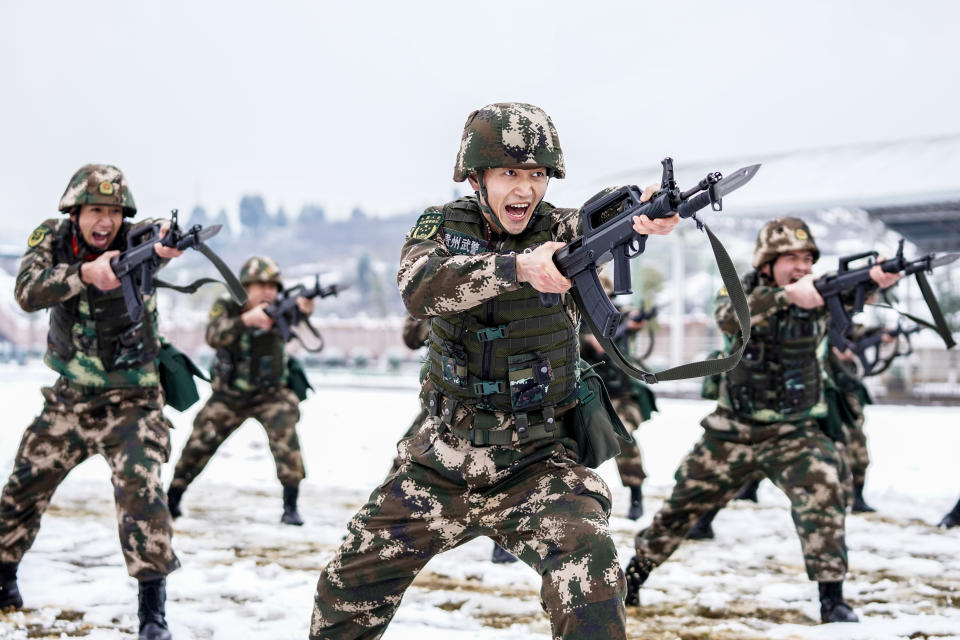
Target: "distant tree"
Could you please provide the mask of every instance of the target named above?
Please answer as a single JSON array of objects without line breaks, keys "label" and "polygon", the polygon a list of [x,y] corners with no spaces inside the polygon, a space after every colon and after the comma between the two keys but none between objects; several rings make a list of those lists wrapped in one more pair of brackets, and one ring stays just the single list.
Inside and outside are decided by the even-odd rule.
[{"label": "distant tree", "polygon": [[205,226],[209,223],[209,217],[204,207],[200,205],[196,205],[192,210],[189,217],[189,225],[198,224]]},{"label": "distant tree", "polygon": [[306,224],[315,223],[321,223],[325,221],[325,210],[320,206],[312,204],[305,204],[302,208],[298,217],[298,222]]},{"label": "distant tree", "polygon": [[358,222],[362,222],[368,219],[367,215],[360,207],[355,207],[351,212],[351,221]]},{"label": "distant tree", "polygon": [[368,298],[373,288],[374,282],[376,277],[372,266],[370,256],[365,253],[358,259],[357,266],[356,286],[361,295],[364,299]]},{"label": "distant tree", "polygon": [[275,216],[273,221],[276,227],[286,227],[289,223],[289,218],[286,213],[283,207],[280,207],[277,212]]},{"label": "distant tree", "polygon": [[249,230],[255,233],[269,226],[271,221],[267,212],[265,203],[262,197],[258,195],[246,195],[241,198],[239,209],[239,216],[241,225],[244,230]]},{"label": "distant tree", "polygon": [[225,208],[221,208],[217,215],[212,224],[219,224],[225,227],[229,227],[229,221],[227,213]]}]

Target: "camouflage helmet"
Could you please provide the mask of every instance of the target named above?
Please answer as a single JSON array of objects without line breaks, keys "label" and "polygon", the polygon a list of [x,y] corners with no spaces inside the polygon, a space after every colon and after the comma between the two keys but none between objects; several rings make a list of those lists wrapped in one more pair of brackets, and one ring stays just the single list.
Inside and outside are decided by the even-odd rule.
[{"label": "camouflage helmet", "polygon": [[239,278],[242,285],[247,285],[253,283],[274,283],[278,288],[282,288],[281,273],[279,268],[275,261],[268,257],[264,256],[255,256],[248,259],[243,265],[239,273]]},{"label": "camouflage helmet", "polygon": [[539,107],[523,103],[494,103],[470,113],[464,126],[460,147],[456,160],[453,180],[461,183],[471,174],[480,170],[499,167],[516,168],[542,166],[551,170],[551,176],[564,179],[565,173],[563,156],[557,132],[549,116]]},{"label": "camouflage helmet", "polygon": [[763,265],[774,261],[780,254],[792,251],[811,251],[815,263],[819,259],[820,253],[808,226],[801,219],[790,217],[773,219],[765,224],[758,234],[753,259],[753,268],[758,269]]},{"label": "camouflage helmet", "polygon": [[59,202],[59,212],[70,213],[78,206],[89,204],[121,206],[125,217],[133,217],[137,211],[135,203],[123,173],[116,166],[101,164],[87,164],[80,168],[72,177]]}]

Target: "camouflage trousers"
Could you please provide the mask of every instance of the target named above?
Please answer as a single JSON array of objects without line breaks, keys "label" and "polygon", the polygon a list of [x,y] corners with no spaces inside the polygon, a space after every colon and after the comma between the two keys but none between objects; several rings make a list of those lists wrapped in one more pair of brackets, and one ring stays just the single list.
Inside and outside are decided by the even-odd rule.
[{"label": "camouflage trousers", "polygon": [[161,480],[161,465],[169,459],[169,422],[161,411],[164,403],[162,392],[156,388],[122,388],[85,392],[59,379],[54,386],[41,389],[45,402],[42,412],[25,431],[14,462],[13,470],[0,498],[0,562],[18,563],[33,543],[40,528],[40,521],[57,487],[74,467],[93,455],[100,454],[105,458],[111,470],[121,547],[129,575],[140,580],[156,580],[180,567],[171,545],[172,525]]},{"label": "camouflage trousers", "polygon": [[[646,475],[643,465],[641,450],[636,442],[629,444],[620,441],[621,452],[615,459],[623,487],[637,487],[641,486]],[[639,406],[632,396],[622,396],[612,399],[613,406],[621,421],[630,434],[634,434],[644,420],[643,415]]]},{"label": "camouflage trousers", "polygon": [[708,430],[682,462],[675,475],[676,486],[649,527],[638,534],[635,541],[637,556],[650,567],[663,563],[681,543],[692,526],[705,513],[726,504],[748,479],[761,472],[787,495],[791,503],[791,514],[800,540],[808,577],[818,582],[843,580],[847,570],[847,556],[844,535],[846,502],[842,485],[842,464],[832,441],[821,432],[815,420],[797,424],[770,425],[777,434],[757,442],[737,442],[718,438]]},{"label": "camouflage trousers", "polygon": [[249,417],[259,421],[266,431],[271,452],[275,461],[277,477],[283,486],[298,486],[305,473],[296,427],[300,417],[298,397],[291,389],[280,388],[269,392],[240,397],[215,391],[198,413],[194,421],[192,431],[176,465],[170,487],[183,490],[201,473],[221,444]]},{"label": "camouflage trousers", "polygon": [[443,428],[437,417],[427,417],[423,427],[400,444],[401,466],[382,483],[348,525],[347,537],[329,564],[323,569],[318,583],[310,639],[378,639],[396,612],[404,592],[431,557],[480,536],[488,536],[542,575],[541,604],[550,617],[554,639],[625,639],[624,578],[608,528],[611,493],[600,477],[577,462],[563,441],[543,440],[516,446],[474,446]]},{"label": "camouflage trousers", "polygon": [[844,397],[851,412],[856,418],[853,424],[844,424],[844,433],[846,440],[843,450],[845,460],[850,470],[854,484],[864,484],[866,471],[870,461],[865,433],[863,429],[865,419],[864,414],[864,408],[856,393],[845,393]]}]

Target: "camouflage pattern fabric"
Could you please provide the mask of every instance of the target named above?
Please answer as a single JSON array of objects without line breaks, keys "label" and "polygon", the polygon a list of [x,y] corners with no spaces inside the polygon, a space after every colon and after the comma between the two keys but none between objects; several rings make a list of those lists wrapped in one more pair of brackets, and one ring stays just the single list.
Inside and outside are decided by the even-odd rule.
[{"label": "camouflage pattern fabric", "polygon": [[430,329],[430,323],[425,320],[419,320],[407,315],[404,321],[402,332],[402,338],[405,344],[409,349],[414,350],[418,349],[424,346],[429,335]]},{"label": "camouflage pattern fabric", "polygon": [[244,286],[255,282],[276,284],[278,288],[282,288],[281,272],[276,262],[271,258],[264,256],[254,256],[245,261],[240,270],[239,275],[239,279]]},{"label": "camouflage pattern fabric", "polygon": [[18,563],[33,543],[40,526],[40,520],[57,487],[74,467],[95,454],[103,455],[111,469],[121,547],[129,574],[139,580],[153,580],[163,577],[180,566],[171,546],[172,524],[161,482],[161,466],[169,458],[169,423],[162,413],[163,397],[159,389],[134,389],[82,390],[60,379],[51,387],[41,389],[45,402],[43,410],[23,435],[14,463],[13,470],[0,498],[0,562]]},{"label": "camouflage pattern fabric", "polygon": [[[430,558],[478,536],[487,536],[542,574],[541,603],[550,617],[554,638],[625,638],[625,581],[608,528],[610,492],[600,477],[579,463],[574,443],[568,439],[546,439],[508,445],[476,446],[454,434],[437,416],[427,416],[422,426],[399,444],[400,464],[350,522],[346,539],[319,579],[310,637],[316,639],[376,638],[381,635],[397,609],[403,593]],[[518,289],[515,255],[500,254],[496,242],[484,252],[454,255],[442,239],[442,207],[431,207],[425,214],[437,214],[412,229],[403,247],[397,284],[410,315],[420,318],[465,311],[503,293]],[[552,238],[567,242],[575,235],[580,220],[574,211],[549,208]],[[450,419],[458,431],[471,420],[476,408],[462,403]],[[514,429],[516,419],[512,413],[490,412],[494,430]],[[572,333],[579,319],[574,306],[565,300]],[[423,391],[433,388],[428,378]]]},{"label": "camouflage pattern fabric", "polygon": [[864,484],[866,471],[870,463],[870,458],[868,453],[866,436],[863,428],[865,419],[863,407],[860,394],[856,392],[851,392],[844,395],[851,414],[856,416],[852,424],[844,425],[845,439],[844,458],[852,475],[853,483]]},{"label": "camouflage pattern fabric", "polygon": [[[153,361],[134,367],[107,371],[98,354],[98,336],[91,320],[90,307],[86,296],[87,286],[79,277],[80,259],[72,263],[58,261],[55,254],[53,242],[56,235],[65,231],[62,227],[72,224],[66,219],[48,219],[34,230],[27,242],[28,247],[21,261],[15,285],[15,297],[25,311],[32,312],[72,301],[78,297],[77,312],[80,321],[72,327],[71,335],[67,337],[76,346],[76,352],[70,360],[61,359],[49,348],[44,358],[44,363],[62,376],[82,386],[103,388],[138,387],[157,387],[159,378]],[[144,298],[145,307],[144,322],[156,322],[156,296],[148,296]],[[125,225],[121,233],[155,222],[148,219],[131,226]],[[124,247],[127,239],[118,235],[118,241]]]},{"label": "camouflage pattern fabric", "polygon": [[123,207],[124,216],[131,217],[135,215],[137,210],[127,182],[122,172],[116,166],[100,164],[89,164],[80,168],[71,178],[66,189],[59,202],[59,210],[64,213],[69,212],[75,207],[87,204],[111,205]]},{"label": "camouflage pattern fabric", "polygon": [[798,218],[786,217],[771,220],[762,227],[757,237],[753,259],[753,268],[758,269],[763,265],[773,261],[780,254],[793,251],[811,251],[815,263],[819,258],[820,252],[807,224]]},{"label": "camouflage pattern fabric", "polygon": [[[636,442],[628,443],[619,441],[621,452],[615,458],[621,480],[624,487],[637,487],[641,486],[646,475],[643,465],[641,450]],[[615,410],[629,433],[633,435],[644,420],[639,404],[633,397],[628,395],[611,398]]]},{"label": "camouflage pattern fabric", "polygon": [[693,524],[709,510],[725,505],[754,473],[761,472],[787,495],[791,503],[791,514],[800,539],[808,577],[817,582],[843,581],[847,570],[847,557],[844,539],[845,498],[841,486],[841,464],[833,442],[820,431],[815,420],[810,420],[800,425],[788,424],[783,435],[750,442],[734,442],[714,437],[708,430],[682,462],[675,475],[676,484],[671,494],[648,528],[638,534],[634,543],[642,565],[652,568],[664,562],[680,544]]},{"label": "camouflage pattern fabric", "polygon": [[319,579],[310,635],[311,639],[379,638],[399,606],[403,593],[431,557],[478,536],[488,536],[542,575],[541,602],[551,621],[553,637],[566,639],[625,638],[624,607],[625,582],[608,529],[611,493],[597,474],[577,463],[574,453],[560,441],[543,440],[519,446],[475,447],[442,428],[438,418],[430,416],[414,437],[401,443],[401,467],[390,475],[349,523],[347,537]]},{"label": "camouflage pattern fabric", "polygon": [[256,419],[265,429],[276,466],[278,480],[285,486],[298,486],[305,473],[296,427],[300,417],[298,397],[291,389],[277,388],[253,395],[243,395],[214,392],[195,418],[192,431],[176,465],[170,487],[183,490],[201,473],[220,445],[248,418]]},{"label": "camouflage pattern fabric", "polygon": [[476,171],[498,167],[542,166],[551,169],[553,177],[564,178],[565,174],[564,160],[557,132],[550,117],[539,107],[523,103],[494,103],[470,113],[463,129],[460,148],[455,162],[454,181],[461,182]]}]

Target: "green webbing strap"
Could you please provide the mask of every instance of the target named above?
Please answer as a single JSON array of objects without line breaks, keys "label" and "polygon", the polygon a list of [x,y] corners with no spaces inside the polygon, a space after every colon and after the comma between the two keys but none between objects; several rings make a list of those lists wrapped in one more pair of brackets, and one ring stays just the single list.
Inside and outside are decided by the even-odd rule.
[{"label": "green webbing strap", "polygon": [[[660,381],[677,380],[711,375],[728,371],[738,364],[750,334],[750,314],[745,293],[733,263],[722,244],[705,223],[703,227],[708,236],[718,269],[735,311],[740,329],[733,351],[729,356],[684,364],[658,372],[648,372],[638,367],[627,359],[616,344],[608,338],[603,336],[588,314],[582,313],[595,337],[616,366],[629,376],[650,384]],[[585,307],[577,289],[573,288],[571,292],[578,307],[583,311]]]},{"label": "green webbing strap", "polygon": [[[509,445],[513,444],[514,429],[494,430],[476,428],[464,429],[451,427],[451,432],[476,446],[499,445]],[[518,434],[518,443],[522,444],[547,438],[562,437],[562,430],[558,429],[556,424],[539,423],[541,424],[529,425],[525,428],[527,436],[523,437]]]},{"label": "green webbing strap", "polygon": [[936,330],[943,340],[948,350],[956,344],[953,339],[950,331],[936,297],[923,271],[918,271],[915,275],[922,294],[934,321]]}]

